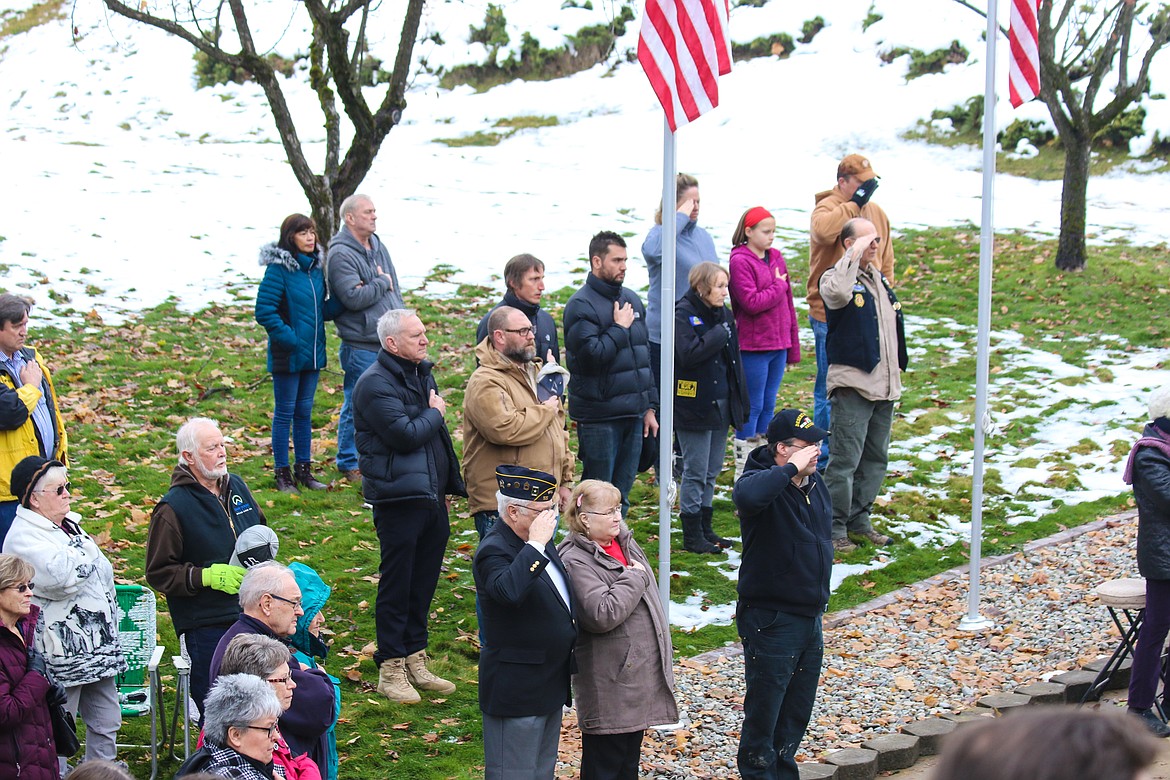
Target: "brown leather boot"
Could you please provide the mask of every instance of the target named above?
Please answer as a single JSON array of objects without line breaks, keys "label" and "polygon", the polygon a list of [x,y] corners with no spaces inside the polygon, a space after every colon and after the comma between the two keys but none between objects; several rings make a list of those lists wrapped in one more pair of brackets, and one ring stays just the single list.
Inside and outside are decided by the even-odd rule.
[{"label": "brown leather boot", "polygon": [[412,654],[406,658],[406,671],[408,681],[419,689],[444,694],[453,693],[457,688],[454,684],[433,674],[426,666],[427,657],[425,649]]},{"label": "brown leather boot", "polygon": [[278,491],[293,494],[298,494],[299,492],[294,482],[293,476],[289,467],[277,467],[275,470],[275,483]]},{"label": "brown leather boot", "polygon": [[294,465],[294,477],[296,483],[310,490],[325,490],[328,486],[314,478],[311,472],[311,464],[308,462],[301,463],[299,462]]},{"label": "brown leather boot", "polygon": [[392,701],[400,703],[418,703],[422,698],[407,679],[406,666],[406,659],[401,657],[384,660],[379,669],[379,680],[377,686],[377,691]]}]

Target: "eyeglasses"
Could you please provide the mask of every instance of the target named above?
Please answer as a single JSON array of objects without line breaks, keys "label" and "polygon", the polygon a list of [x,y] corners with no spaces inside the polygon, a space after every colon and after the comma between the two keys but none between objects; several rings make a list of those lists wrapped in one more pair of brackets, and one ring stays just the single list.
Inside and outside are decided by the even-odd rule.
[{"label": "eyeglasses", "polygon": [[300,599],[293,600],[270,592],[268,595],[275,599],[290,605],[295,609],[302,609],[302,600]]},{"label": "eyeglasses", "polygon": [[45,493],[54,492],[59,498],[67,492],[71,491],[71,483],[66,482],[53,488],[38,490],[34,490],[33,492],[40,493]]},{"label": "eyeglasses", "polygon": [[621,516],[621,508],[620,505],[604,511],[586,511],[581,514],[586,514],[605,517],[608,516]]},{"label": "eyeglasses", "polygon": [[517,334],[525,337],[533,335],[534,331],[533,327],[523,327],[515,329],[506,328],[500,329],[505,332]]},{"label": "eyeglasses", "polygon": [[240,728],[267,732],[269,738],[272,739],[279,733],[279,727],[278,723],[275,723],[268,727],[260,726],[256,726],[248,724],[236,724],[236,728]]},{"label": "eyeglasses", "polygon": [[526,510],[534,514],[538,514],[542,512],[552,508],[551,506],[538,508],[526,505],[518,504],[513,505],[518,509]]},{"label": "eyeglasses", "polygon": [[34,583],[30,581],[27,583],[9,586],[11,589],[15,590],[20,593],[30,592],[34,590]]},{"label": "eyeglasses", "polygon": [[288,676],[277,678],[266,678],[266,681],[272,684],[281,684],[287,687],[292,679],[291,674]]}]

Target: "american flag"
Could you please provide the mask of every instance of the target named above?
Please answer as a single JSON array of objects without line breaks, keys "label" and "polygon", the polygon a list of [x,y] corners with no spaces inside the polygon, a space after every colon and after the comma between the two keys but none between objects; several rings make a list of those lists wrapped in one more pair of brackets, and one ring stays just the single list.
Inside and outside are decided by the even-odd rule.
[{"label": "american flag", "polygon": [[638,58],[665,112],[670,128],[674,131],[718,105],[718,77],[731,71],[731,59],[728,32],[728,0],[647,0],[639,37]]},{"label": "american flag", "polygon": [[1009,66],[1009,98],[1013,107],[1017,107],[1033,99],[1038,95],[1040,88],[1039,76],[1040,68],[1038,49],[1037,0],[1012,0],[1009,28],[1010,61]]}]

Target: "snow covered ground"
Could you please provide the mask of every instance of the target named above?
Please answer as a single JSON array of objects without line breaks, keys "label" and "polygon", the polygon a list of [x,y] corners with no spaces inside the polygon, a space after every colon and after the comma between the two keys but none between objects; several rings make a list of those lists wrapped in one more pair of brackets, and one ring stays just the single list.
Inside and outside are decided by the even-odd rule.
[{"label": "snow covered ground", "polygon": [[[70,5],[72,16],[0,42],[0,149],[9,183],[0,231],[0,262],[8,288],[26,289],[40,301],[37,318],[61,319],[49,297],[110,322],[173,297],[188,311],[214,301],[251,299],[259,275],[256,254],[289,212],[308,210],[255,84],[194,90],[191,48],[179,40],[109,15],[97,0]],[[701,221],[724,249],[742,210],[760,203],[774,211],[784,240],[803,242],[815,192],[833,186],[836,162],[848,152],[867,153],[883,180],[877,196],[897,227],[977,223],[980,217],[981,151],[911,143],[900,136],[935,110],[983,93],[985,21],[952,1],[933,0],[928,11],[904,0],[842,0],[813,6],[773,0],[762,8],[739,8],[732,13],[732,38],[740,42],[781,30],[798,37],[803,21],[820,13],[828,26],[787,60],[764,58],[739,64],[721,83],[721,106],[678,134],[678,168],[699,176],[703,198]],[[380,208],[379,233],[389,246],[404,286],[416,286],[437,263],[457,267],[456,281],[491,282],[509,256],[528,251],[545,260],[553,289],[578,277],[589,237],[599,229],[631,234],[630,285],[646,284],[639,249],[661,190],[662,115],[639,66],[619,60],[555,82],[515,82],[478,95],[469,88],[441,91],[432,76],[419,75],[410,91],[403,124],[391,132],[363,188]],[[1089,429],[1104,449],[1079,458],[1084,491],[1037,497],[1033,510],[1058,497],[1068,502],[1119,492],[1120,463],[1106,448],[1143,416],[1147,390],[1170,379],[1164,347],[1101,356],[1114,374],[1109,383],[1036,349],[1024,350],[1005,332],[994,345],[1035,370],[1036,392],[1010,414],[1037,415],[1071,392],[1055,378],[1081,377],[1073,389],[1080,402],[1052,419],[1044,440],[1021,452],[990,451],[989,462],[1015,488],[1043,474],[1045,453],[1082,440]],[[1089,229],[1092,239],[1155,243],[1165,240],[1160,204],[1170,203],[1170,177],[1119,172],[1090,181]],[[1058,229],[1060,184],[1000,176],[996,185],[995,228],[1050,235]],[[448,44],[420,43],[415,56],[444,67],[483,59],[480,44],[465,45],[468,25],[482,23],[486,1],[428,3],[423,28]],[[593,11],[525,0],[502,0],[514,47],[527,29],[549,48],[582,25],[604,21],[614,8],[602,0]],[[299,3],[249,3],[259,48],[290,54],[301,47],[306,20]],[[897,45],[933,50],[959,40],[972,54],[968,62],[906,83],[906,56],[884,66],[876,55]],[[497,120],[524,115],[556,116],[558,125],[520,132],[496,146],[450,148],[435,141],[490,129]],[[313,163],[321,161],[323,139],[315,99],[299,73],[285,89]],[[372,52],[391,61],[400,0],[383,2],[370,33]],[[1001,38],[999,124],[1046,117],[1039,103],[1012,112],[1006,100],[1006,46]],[[944,541],[965,535],[966,511],[958,507],[947,528],[894,528]],[[1170,111],[1165,98],[1147,100],[1147,129],[1166,132]],[[1153,74],[1153,93],[1165,93],[1170,82],[1170,55],[1163,55]],[[918,441],[901,442],[891,458],[923,453],[940,430]],[[698,623],[724,611],[698,612],[675,604],[676,619]],[[636,46],[636,21],[618,43],[618,53]],[[952,471],[969,469],[970,453],[950,453]],[[0,9],[22,9],[32,0],[0,0]],[[1011,466],[1023,458],[1041,461],[1031,472]],[[862,31],[870,6],[884,18]]]}]

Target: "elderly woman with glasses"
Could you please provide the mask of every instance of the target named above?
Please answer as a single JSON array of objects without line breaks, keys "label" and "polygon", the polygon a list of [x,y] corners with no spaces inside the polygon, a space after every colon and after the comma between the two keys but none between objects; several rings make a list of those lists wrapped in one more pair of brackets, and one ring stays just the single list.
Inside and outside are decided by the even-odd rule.
[{"label": "elderly woman with glasses", "polygon": [[571,581],[580,628],[576,651],[579,672],[573,678],[578,720],[582,736],[581,780],[637,780],[642,733],[652,725],[671,723],[679,719],[675,700],[670,633],[649,561],[622,520],[620,491],[611,484],[598,480],[583,480],[572,493],[566,517],[570,533],[557,548]]},{"label": "elderly woman with glasses", "polygon": [[[224,652],[219,671],[220,675],[248,674],[264,679],[272,688],[282,706],[282,713],[291,706],[296,685],[291,673],[289,647],[273,638],[257,634],[241,634],[232,639]],[[321,780],[322,772],[306,752],[295,757],[282,736],[277,735],[273,752],[274,770],[288,780]]]},{"label": "elderly woman with glasses", "polygon": [[40,609],[32,602],[34,568],[16,556],[4,554],[0,556],[0,732],[12,737],[0,740],[0,776],[27,778],[31,780],[57,780],[59,773],[47,700],[52,685],[47,678],[43,658],[35,651],[33,637]]},{"label": "elderly woman with glasses", "polygon": [[115,676],[128,668],[119,643],[118,624],[119,620],[113,568],[93,539],[79,525],[80,516],[71,511],[71,495],[65,466],[60,462],[32,455],[19,462],[12,472],[11,486],[20,503],[11,529],[4,543],[4,551],[18,556],[33,566],[37,588],[32,599],[42,612],[36,637],[36,648],[43,654],[50,677],[65,686],[68,710],[78,714],[85,725],[85,759],[115,760],[117,734],[121,725],[121,710]]},{"label": "elderly woman with glasses", "polygon": [[263,679],[249,674],[232,674],[218,677],[205,700],[204,715],[204,746],[194,758],[196,766],[190,761],[181,768],[179,776],[192,770],[239,780],[271,780],[279,774],[274,772],[274,751],[280,736],[278,719],[284,709],[271,685]]}]

